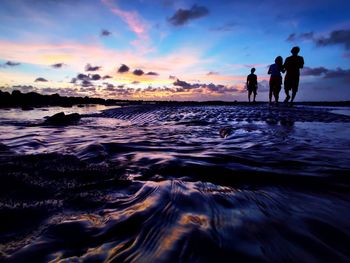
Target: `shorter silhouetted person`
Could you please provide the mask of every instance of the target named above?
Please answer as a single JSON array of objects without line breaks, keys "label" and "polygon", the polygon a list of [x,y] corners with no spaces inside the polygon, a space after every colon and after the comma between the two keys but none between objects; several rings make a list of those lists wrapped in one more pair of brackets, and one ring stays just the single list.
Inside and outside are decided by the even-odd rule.
[{"label": "shorter silhouetted person", "polygon": [[270,105],[272,101],[272,95],[274,96],[276,105],[278,105],[279,95],[281,89],[282,81],[282,77],[281,72],[285,73],[284,72],[283,63],[283,59],[281,56],[277,56],[279,57],[276,57],[275,62],[274,64],[270,65],[268,72],[271,76],[270,75],[269,87],[270,85],[269,94],[269,101]]},{"label": "shorter silhouetted person", "polygon": [[[300,47],[293,47],[291,50],[292,56],[286,58],[284,65],[284,69],[286,70],[286,74],[284,82],[284,85],[286,96],[285,102],[287,103],[289,100],[291,97],[291,103],[294,101],[296,94],[298,90],[300,74],[300,70],[304,65],[304,61],[303,57],[297,55],[300,51]],[[289,94],[290,89],[292,92],[292,98]]]},{"label": "shorter silhouetted person", "polygon": [[251,101],[251,95],[253,92],[253,102],[255,102],[257,93],[257,77],[254,73],[256,69],[254,68],[251,69],[251,75],[250,73],[247,77],[247,81],[246,84],[248,91],[248,99],[250,103]]}]

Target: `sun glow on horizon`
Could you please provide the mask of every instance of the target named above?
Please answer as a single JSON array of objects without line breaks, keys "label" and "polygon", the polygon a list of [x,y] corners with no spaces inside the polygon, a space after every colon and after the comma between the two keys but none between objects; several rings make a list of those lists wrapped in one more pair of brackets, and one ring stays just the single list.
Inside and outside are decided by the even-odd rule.
[{"label": "sun glow on horizon", "polygon": [[[17,0],[3,0],[0,5],[4,7],[0,9],[0,34],[0,86],[9,90],[14,88],[28,90],[28,86],[32,86],[33,90],[44,93],[54,91],[63,94],[82,95],[111,98],[142,98],[192,100],[214,99],[227,100],[246,100],[246,95],[244,86],[251,67],[256,67],[259,84],[259,97],[267,97],[269,77],[266,70],[277,55],[289,56],[290,47],[296,44],[300,45],[306,62],[301,84],[300,95],[301,99],[342,99],[345,94],[348,98],[350,93],[342,83],[349,78],[350,71],[347,67],[349,58],[345,40],[331,39],[335,32],[340,32],[346,38],[350,31],[346,14],[338,11],[337,18],[331,17],[324,26],[319,25],[316,18],[306,15],[312,12],[313,5],[294,6],[292,1],[286,1],[285,6],[272,9],[269,2],[262,8],[270,11],[270,16],[255,18],[255,9],[245,17],[238,10],[244,11],[247,7],[242,1],[233,4],[229,1],[223,1],[220,8],[213,1],[203,1],[200,15],[191,14],[194,2],[183,4],[170,1],[166,4],[159,1],[152,3],[141,2],[129,3],[116,0],[87,1],[82,3],[36,1],[30,5],[27,1]],[[285,18],[280,18],[281,23],[271,22],[289,7],[294,9],[299,24]],[[177,11],[181,9],[188,10],[188,16],[182,18]],[[327,9],[326,1],[321,1],[317,7]],[[337,0],[339,5],[348,6],[347,1]],[[275,24],[273,33],[268,28],[271,23]],[[118,72],[122,65],[127,67],[126,71]],[[3,12],[7,9],[12,11],[11,16]],[[48,10],[52,11],[50,16],[44,15]],[[340,25],[331,30],[333,25]],[[87,71],[87,65],[91,66]]]}]

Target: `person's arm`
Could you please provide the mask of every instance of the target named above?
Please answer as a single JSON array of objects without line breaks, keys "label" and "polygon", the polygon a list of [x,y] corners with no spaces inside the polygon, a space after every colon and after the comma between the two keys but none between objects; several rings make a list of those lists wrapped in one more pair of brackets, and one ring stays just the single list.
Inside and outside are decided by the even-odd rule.
[{"label": "person's arm", "polygon": [[271,74],[271,65],[268,70],[268,74]]},{"label": "person's arm", "polygon": [[248,90],[249,78],[249,74],[247,77],[246,83],[246,87]]},{"label": "person's arm", "polygon": [[301,63],[300,64],[300,68],[303,68],[304,66],[304,61],[303,57],[299,57],[302,59],[300,59]]},{"label": "person's arm", "polygon": [[280,70],[280,72],[285,73],[286,70],[285,69],[283,64],[282,63]]},{"label": "person's arm", "polygon": [[283,67],[284,70],[285,72],[288,66],[288,59],[287,57],[283,65]]}]

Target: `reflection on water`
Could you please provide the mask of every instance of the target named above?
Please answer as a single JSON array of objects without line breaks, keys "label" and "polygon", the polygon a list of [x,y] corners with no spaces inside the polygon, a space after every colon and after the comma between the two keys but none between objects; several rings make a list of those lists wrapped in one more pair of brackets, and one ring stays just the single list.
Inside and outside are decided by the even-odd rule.
[{"label": "reflection on water", "polygon": [[332,111],[333,113],[345,115],[350,116],[350,108],[346,107],[343,107],[339,108],[334,108]]},{"label": "reflection on water", "polygon": [[[260,261],[264,262],[299,261],[322,261],[345,262],[350,260],[350,245],[349,154],[350,144],[348,119],[322,110],[309,111],[302,109],[300,118],[291,110],[272,113],[258,107],[224,107],[135,108],[108,111],[102,116],[90,115],[102,109],[92,107],[71,109],[65,113],[76,112],[87,115],[76,126],[58,127],[37,125],[42,117],[59,112],[62,108],[38,109],[28,112],[13,109],[9,111],[1,110],[0,143],[0,181],[0,238],[4,259],[15,262],[25,259],[31,262],[56,261],[64,259],[68,261],[167,262]],[[224,138],[220,137],[219,130],[227,125],[231,132]],[[292,116],[296,119],[294,125],[285,125],[283,120]],[[268,124],[268,118],[277,118],[277,124]]]}]

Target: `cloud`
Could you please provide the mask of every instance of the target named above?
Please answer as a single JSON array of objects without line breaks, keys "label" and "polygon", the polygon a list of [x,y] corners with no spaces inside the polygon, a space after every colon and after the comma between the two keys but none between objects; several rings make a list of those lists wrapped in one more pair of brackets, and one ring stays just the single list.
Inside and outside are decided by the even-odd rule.
[{"label": "cloud", "polygon": [[234,22],[230,22],[220,26],[210,28],[211,31],[228,32],[233,31],[235,27],[237,27],[238,24]]},{"label": "cloud", "polygon": [[86,93],[95,94],[96,92],[96,87],[91,85],[89,86],[83,86],[79,88],[79,92]]},{"label": "cloud", "polygon": [[115,86],[113,84],[109,83],[104,83],[106,86],[104,90],[109,91],[114,91]]},{"label": "cloud", "polygon": [[87,80],[91,81],[90,80],[94,81],[102,79],[100,78],[102,77],[98,74],[90,74],[86,75],[86,74],[79,73],[75,79],[78,80]]},{"label": "cloud", "polygon": [[178,79],[172,84],[176,87],[175,91],[177,92],[181,92],[194,91],[200,93],[210,93],[223,94],[227,93],[236,92],[240,90],[238,87],[232,86],[227,86],[219,84],[215,84],[211,83],[207,84],[199,83],[191,84],[185,81],[182,81]]},{"label": "cloud", "polygon": [[78,80],[89,80],[89,76],[81,73],[79,73],[76,78]]},{"label": "cloud", "polygon": [[335,45],[339,44],[344,45],[346,50],[350,50],[350,29],[346,29],[348,30],[336,30],[331,32],[328,37],[321,37],[315,40],[316,44],[319,46],[324,46]]},{"label": "cloud", "polygon": [[62,96],[79,96],[79,93],[78,93],[76,88],[67,88],[61,89],[63,88],[57,88],[47,87],[45,88],[36,88],[36,92],[43,94],[54,94],[56,93]]},{"label": "cloud", "polygon": [[10,61],[5,62],[7,63],[1,64],[0,63],[0,68],[11,67],[17,66],[21,64],[21,63]]},{"label": "cloud", "polygon": [[178,79],[172,84],[175,86],[179,86],[185,89],[189,89],[193,87],[193,85],[185,81],[182,81]]},{"label": "cloud", "polygon": [[139,84],[141,82],[137,81],[134,81],[130,84]]},{"label": "cloud", "polygon": [[124,73],[128,72],[130,68],[124,64],[123,64],[119,67],[118,72],[119,73]]},{"label": "cloud", "polygon": [[62,68],[64,65],[64,63],[55,63],[57,64],[52,64],[51,67],[54,68],[59,69],[57,68]]},{"label": "cloud", "polygon": [[219,72],[218,72],[211,71],[206,74],[208,76],[215,75],[219,75]]},{"label": "cloud", "polygon": [[303,41],[308,40],[312,40],[317,46],[321,47],[325,46],[338,45],[344,45],[346,50],[350,50],[350,29],[346,29],[342,30],[335,30],[329,33],[328,36],[317,36],[312,32],[308,32],[299,34],[299,35],[295,33],[290,34],[286,40],[290,42]]},{"label": "cloud", "polygon": [[200,18],[209,15],[209,11],[206,7],[202,6],[194,5],[189,9],[178,9],[172,17],[167,20],[173,25],[176,26],[180,26],[184,25],[190,21],[191,20]]},{"label": "cloud", "polygon": [[[86,59],[91,59],[92,66],[99,65],[103,65],[104,74],[110,74],[115,66],[115,61],[132,61],[134,65],[147,65],[147,69],[158,72],[161,76],[189,74],[197,67],[212,61],[210,58],[203,58],[203,51],[199,49],[189,48],[182,48],[165,55],[158,55],[151,58],[137,54],[135,51],[122,51],[108,48],[99,44],[93,43],[85,44],[70,42],[66,42],[53,44],[39,43],[22,43],[14,41],[4,41],[0,40],[0,57],[7,60],[20,61],[24,63],[46,66],[58,62],[64,62],[69,64],[71,70],[81,73],[81,67],[86,65]],[[171,81],[161,80],[164,82],[171,83]]]},{"label": "cloud", "polygon": [[229,87],[224,85],[216,85],[212,83],[201,86],[203,87],[209,91],[214,93],[225,94],[223,93],[237,92],[238,90],[239,89],[233,86]]},{"label": "cloud", "polygon": [[101,76],[98,74],[89,74],[89,79],[93,81],[96,81],[101,79]]},{"label": "cloud", "polygon": [[304,67],[304,69],[302,71],[302,75],[305,76],[319,76],[324,74],[328,72],[329,70],[323,67],[312,68],[308,67]]},{"label": "cloud", "polygon": [[135,69],[133,72],[134,75],[138,76],[142,76],[144,73],[144,71],[140,69]]},{"label": "cloud", "polygon": [[47,82],[49,81],[44,78],[40,77],[39,77],[37,78],[36,78],[34,82]]},{"label": "cloud", "polygon": [[149,71],[151,72],[146,73],[146,75],[153,76],[158,76],[159,74],[155,72]]},{"label": "cloud", "polygon": [[91,82],[96,81],[102,79],[102,77],[98,74],[88,74],[88,75],[81,73],[79,73],[76,77],[71,79],[70,83],[80,85],[83,87],[88,87],[93,86],[93,83]]},{"label": "cloud", "polygon": [[16,66],[20,65],[20,63],[11,61],[8,61],[4,64],[7,66]]},{"label": "cloud", "polygon": [[335,69],[328,69],[323,67],[319,67],[315,68],[305,67],[302,71],[302,75],[305,76],[322,76],[323,79],[327,79],[338,78],[345,79],[343,80],[349,81],[350,79],[350,69],[343,69],[339,67]]},{"label": "cloud", "polygon": [[342,57],[345,58],[350,58],[350,52],[348,53],[344,53]]},{"label": "cloud", "polygon": [[93,86],[92,82],[89,80],[84,80],[81,82],[81,86],[84,87],[89,87]]},{"label": "cloud", "polygon": [[[265,80],[261,80],[263,81],[258,81],[258,92],[264,92],[269,91],[269,81]],[[241,93],[245,93],[246,91],[246,89],[242,89],[241,92]]]},{"label": "cloud", "polygon": [[102,77],[103,80],[113,78],[111,76],[107,75],[106,75]]},{"label": "cloud", "polygon": [[34,91],[36,91],[36,88],[31,85],[16,85],[12,86],[13,89],[20,90],[22,92],[26,93]]},{"label": "cloud", "polygon": [[121,18],[129,27],[134,33],[142,37],[143,37],[143,35],[146,31],[145,23],[142,22],[140,17],[138,13],[135,11],[126,11],[121,9],[117,6],[110,0],[102,0],[103,3],[111,9],[109,10]]},{"label": "cloud", "polygon": [[101,36],[106,37],[106,36],[110,36],[112,33],[109,31],[105,29],[104,29],[102,30],[101,31]]},{"label": "cloud", "polygon": [[324,78],[343,78],[349,81],[350,79],[350,69],[345,70],[345,69],[338,68],[335,70],[329,70],[324,76]]},{"label": "cloud", "polygon": [[97,71],[101,69],[103,67],[99,66],[93,66],[89,64],[86,64],[85,69],[85,71]]},{"label": "cloud", "polygon": [[287,38],[286,41],[291,42],[292,42],[296,41],[297,37],[298,36],[294,33],[290,34]]},{"label": "cloud", "polygon": [[289,42],[303,41],[308,40],[313,40],[314,38],[314,32],[308,32],[306,33],[302,33],[298,35],[299,34],[294,33],[290,34],[286,40]]},{"label": "cloud", "polygon": [[177,80],[176,76],[170,75],[169,74],[169,79],[175,80],[176,78]]}]

